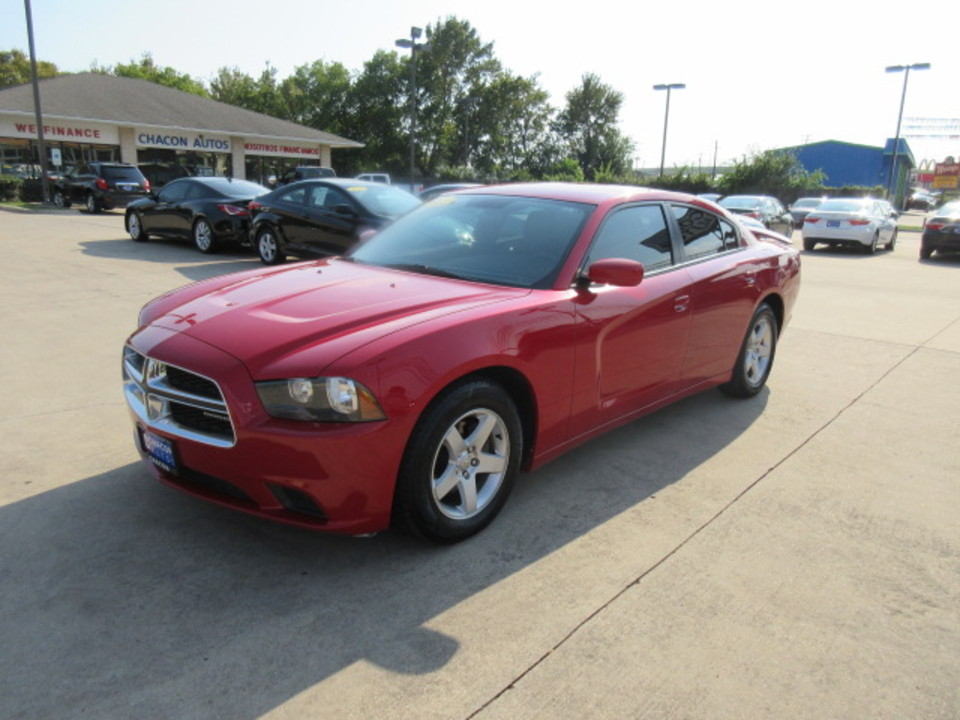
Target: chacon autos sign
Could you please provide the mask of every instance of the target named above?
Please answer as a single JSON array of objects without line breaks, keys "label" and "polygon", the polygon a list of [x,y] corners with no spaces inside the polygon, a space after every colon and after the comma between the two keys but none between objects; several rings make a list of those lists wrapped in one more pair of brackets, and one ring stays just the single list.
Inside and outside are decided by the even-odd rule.
[{"label": "chacon autos sign", "polygon": [[230,152],[231,148],[230,140],[226,137],[187,132],[138,129],[135,134],[135,139],[137,147],[162,148],[187,151],[224,152]]}]

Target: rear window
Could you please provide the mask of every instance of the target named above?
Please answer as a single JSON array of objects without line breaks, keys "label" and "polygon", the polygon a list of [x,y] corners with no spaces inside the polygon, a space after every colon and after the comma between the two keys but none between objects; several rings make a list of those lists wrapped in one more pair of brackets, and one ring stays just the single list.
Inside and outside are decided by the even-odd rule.
[{"label": "rear window", "polygon": [[265,194],[269,192],[268,188],[250,181],[225,178],[214,178],[203,183],[208,187],[220,193],[224,196],[230,198],[250,198]]},{"label": "rear window", "polygon": [[124,181],[142,183],[144,177],[138,168],[132,167],[126,167],[106,166],[102,168],[103,172],[103,176],[105,179],[117,181],[117,180]]},{"label": "rear window", "polygon": [[869,201],[853,199],[837,199],[824,201],[816,210],[823,212],[860,212],[866,210],[869,205]]}]

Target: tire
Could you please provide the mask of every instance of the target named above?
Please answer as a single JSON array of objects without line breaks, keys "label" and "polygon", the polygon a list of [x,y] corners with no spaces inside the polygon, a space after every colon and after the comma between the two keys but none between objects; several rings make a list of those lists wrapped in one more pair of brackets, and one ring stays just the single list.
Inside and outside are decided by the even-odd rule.
[{"label": "tire", "polygon": [[923,244],[921,244],[919,255],[920,259],[925,260],[930,259],[933,253],[933,248]]},{"label": "tire", "polygon": [[53,196],[53,202],[56,207],[66,208],[70,207],[70,203],[65,196],[61,190],[55,190]]},{"label": "tire", "polygon": [[752,318],[734,367],[731,380],[720,387],[723,392],[733,397],[744,398],[752,397],[759,393],[766,383],[773,365],[778,337],[778,327],[776,317],[769,305],[763,303],[757,309]]},{"label": "tire", "polygon": [[85,207],[87,212],[91,214],[95,214],[101,211],[100,203],[97,200],[93,193],[87,193],[85,201]]},{"label": "tire", "polygon": [[132,240],[139,242],[143,242],[147,240],[147,233],[143,230],[142,219],[137,211],[130,211],[126,217],[126,228]]},{"label": "tire", "polygon": [[256,249],[262,263],[266,265],[275,265],[283,263],[286,257],[281,244],[278,231],[269,225],[265,225],[256,233]]},{"label": "tire", "polygon": [[452,386],[430,404],[417,424],[408,443],[399,472],[394,505],[394,521],[402,528],[434,543],[452,543],[466,539],[486,527],[503,508],[519,471],[523,440],[519,416],[513,400],[500,386],[477,378]]},{"label": "tire", "polygon": [[194,223],[192,233],[193,243],[197,250],[205,254],[210,254],[217,251],[218,245],[208,220],[204,218],[198,218]]},{"label": "tire", "polygon": [[890,241],[885,244],[884,248],[889,251],[893,251],[895,248],[897,240],[898,230],[895,228],[891,237]]},{"label": "tire", "polygon": [[803,247],[805,251],[813,251],[816,245],[816,241],[811,239],[803,238]]},{"label": "tire", "polygon": [[873,236],[869,245],[865,246],[864,250],[868,255],[872,255],[876,253],[877,248],[879,239],[879,230]]}]

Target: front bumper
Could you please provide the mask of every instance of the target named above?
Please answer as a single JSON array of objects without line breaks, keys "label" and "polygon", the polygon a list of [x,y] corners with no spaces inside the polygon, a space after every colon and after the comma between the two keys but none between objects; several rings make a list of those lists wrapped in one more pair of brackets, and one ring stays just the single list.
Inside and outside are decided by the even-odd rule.
[{"label": "front bumper", "polygon": [[[135,443],[144,461],[161,482],[206,500],[265,518],[312,529],[347,534],[363,534],[381,531],[389,526],[396,475],[404,450],[408,429],[401,423],[388,421],[368,423],[312,423],[276,419],[265,413],[247,370],[238,360],[185,335],[148,327],[131,338],[129,346],[158,363],[166,363],[210,379],[220,389],[229,417],[229,426],[216,418],[214,428],[207,434],[203,426],[181,425],[176,412],[169,412],[169,398],[177,395],[145,380],[131,378],[125,362],[125,390],[135,429]],[[160,443],[165,448],[162,461],[149,448]],[[130,397],[140,391],[144,402]]]}]

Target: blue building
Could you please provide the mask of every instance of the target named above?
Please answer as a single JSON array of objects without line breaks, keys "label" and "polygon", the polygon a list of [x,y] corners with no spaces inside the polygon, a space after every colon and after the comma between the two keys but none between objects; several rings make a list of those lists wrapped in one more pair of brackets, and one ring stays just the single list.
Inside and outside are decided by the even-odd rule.
[{"label": "blue building", "polygon": [[[884,148],[831,140],[780,149],[795,155],[805,170],[810,172],[821,170],[826,176],[825,185],[831,187],[856,186],[890,188],[891,169],[894,159],[894,148],[895,140],[890,138]],[[896,153],[897,178],[894,203],[899,206],[909,188],[909,180],[916,163],[912,152],[906,139],[900,138]]]}]

